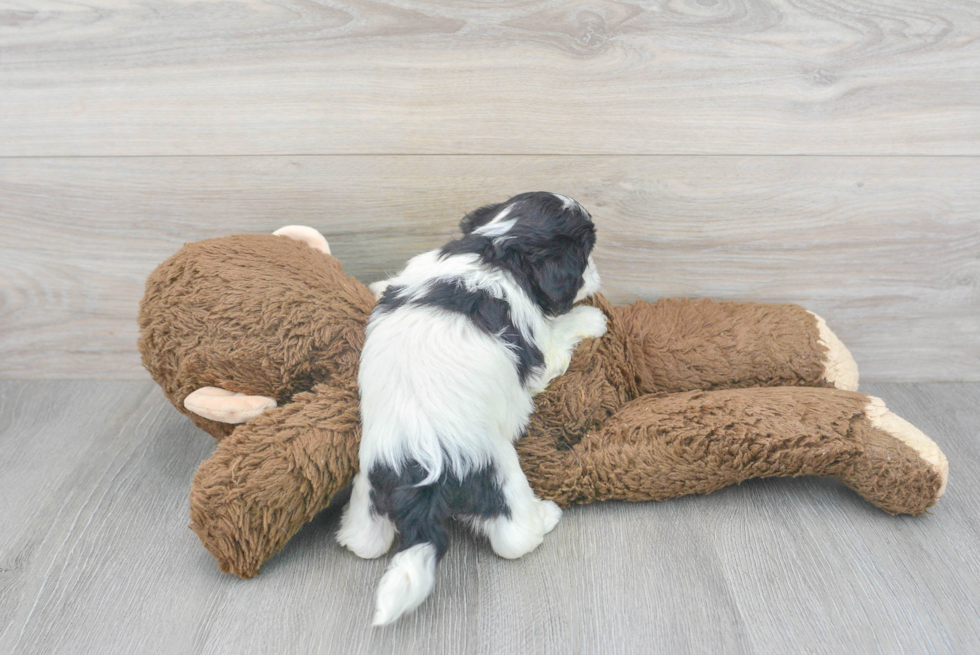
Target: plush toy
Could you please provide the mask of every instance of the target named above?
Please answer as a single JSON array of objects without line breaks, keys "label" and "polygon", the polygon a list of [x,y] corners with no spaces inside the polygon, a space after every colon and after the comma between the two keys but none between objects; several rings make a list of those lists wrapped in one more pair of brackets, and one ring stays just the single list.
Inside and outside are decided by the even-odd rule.
[{"label": "plush toy", "polygon": [[[692,493],[704,494],[750,478],[811,475],[833,476],[888,513],[921,514],[941,497],[947,478],[947,461],[937,445],[912,425],[887,410],[882,400],[857,393],[857,368],[849,353],[820,318],[797,306],[667,299],[614,307],[600,295],[586,301],[608,314],[608,333],[578,346],[567,372],[538,397],[527,435],[516,444],[528,479],[537,494],[565,506],[599,500],[661,500]],[[139,314],[142,362],[176,408],[219,441],[213,455],[196,471],[190,495],[192,527],[223,570],[248,578],[352,481],[358,467],[359,419],[356,373],[365,325],[375,301],[367,287],[345,274],[321,235],[310,228],[288,228],[275,235],[239,235],[187,244],[150,274]]]}]

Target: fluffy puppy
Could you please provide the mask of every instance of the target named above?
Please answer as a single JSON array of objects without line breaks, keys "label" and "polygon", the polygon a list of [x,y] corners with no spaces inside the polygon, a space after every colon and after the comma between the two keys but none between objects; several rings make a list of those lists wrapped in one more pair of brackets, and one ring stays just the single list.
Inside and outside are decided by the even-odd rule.
[{"label": "fluffy puppy", "polygon": [[359,451],[360,467],[337,540],[361,557],[374,558],[388,551],[397,531],[401,541],[379,586],[374,625],[388,624],[419,605],[432,590],[436,563],[447,550],[447,521],[458,517],[489,538],[493,550],[502,557],[517,558],[535,549],[560,518],[558,505],[536,498],[521,469],[513,443],[523,434],[533,408],[532,396],[567,369],[573,348],[581,338],[602,336],[607,321],[599,309],[572,304],[598,291],[600,280],[591,257],[596,232],[589,213],[571,198],[538,191],[518,195],[503,203],[480,208],[462,218],[463,237],[410,260],[402,273],[373,287],[380,299],[369,320],[358,374],[363,432]]}]

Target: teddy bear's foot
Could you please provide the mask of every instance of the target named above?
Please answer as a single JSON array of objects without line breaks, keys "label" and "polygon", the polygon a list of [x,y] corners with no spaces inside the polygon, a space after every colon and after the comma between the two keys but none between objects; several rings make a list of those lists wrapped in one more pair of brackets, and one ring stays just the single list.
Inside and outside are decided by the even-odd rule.
[{"label": "teddy bear's foot", "polygon": [[280,228],[272,233],[276,236],[285,236],[305,243],[311,247],[324,253],[330,255],[331,251],[328,242],[318,231],[311,227],[296,225],[289,225]]},{"label": "teddy bear's foot", "polygon": [[195,414],[213,421],[231,424],[239,424],[244,423],[277,406],[276,400],[268,397],[248,395],[215,387],[203,387],[189,394],[184,401],[184,407]]},{"label": "teddy bear's foot", "polygon": [[854,464],[841,479],[864,496],[890,513],[903,513],[920,514],[934,504],[944,493],[948,478],[948,461],[936,443],[912,424],[891,412],[880,398],[870,397],[864,412],[864,419],[853,423],[852,432],[857,433],[861,442],[865,444],[864,457]]},{"label": "teddy bear's foot", "polygon": [[825,320],[817,314],[808,311],[816,320],[819,333],[819,343],[826,348],[827,352],[823,360],[824,368],[824,379],[836,388],[851,391],[857,391],[859,379],[858,366],[848,349],[828,326]]}]

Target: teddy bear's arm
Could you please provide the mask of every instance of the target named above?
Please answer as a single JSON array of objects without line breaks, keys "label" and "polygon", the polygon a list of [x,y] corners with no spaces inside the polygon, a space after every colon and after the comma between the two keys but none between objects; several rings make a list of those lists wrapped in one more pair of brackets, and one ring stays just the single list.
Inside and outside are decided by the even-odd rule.
[{"label": "teddy bear's arm", "polygon": [[627,346],[641,394],[737,387],[775,386],[821,386],[856,391],[858,384],[858,372],[853,357],[820,317],[796,305],[724,302],[707,300],[663,299],[655,303],[640,302],[608,309]]},{"label": "teddy bear's arm", "polygon": [[890,513],[921,514],[938,500],[944,491],[948,470],[946,459],[936,444],[912,425],[888,411],[879,399],[837,389],[783,387],[686,392],[658,397],[647,395],[629,403],[571,448],[561,448],[553,433],[532,431],[517,444],[524,470],[535,492],[562,505],[612,499],[633,501],[660,500],[695,493],[704,494],[750,478],[811,475],[834,476],[873,504]]},{"label": "teddy bear's arm", "polygon": [[357,389],[322,384],[295,396],[292,402],[268,411],[235,429],[232,435],[220,442],[212,456],[201,465],[194,477],[190,497],[192,527],[208,550],[216,557],[222,570],[246,578],[256,575],[262,564],[277,551],[307,522],[328,505],[332,497],[351,482],[356,472],[360,429]]}]

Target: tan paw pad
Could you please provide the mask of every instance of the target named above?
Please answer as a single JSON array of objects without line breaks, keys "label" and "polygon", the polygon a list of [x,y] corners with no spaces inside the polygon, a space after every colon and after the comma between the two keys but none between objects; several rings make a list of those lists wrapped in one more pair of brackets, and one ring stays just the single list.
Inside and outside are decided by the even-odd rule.
[{"label": "tan paw pad", "polygon": [[847,348],[829,327],[823,318],[812,312],[808,312],[816,319],[819,332],[819,343],[828,349],[823,363],[825,368],[824,379],[839,389],[850,391],[857,391],[859,379],[858,367],[856,362]]},{"label": "tan paw pad", "polygon": [[184,401],[185,408],[197,415],[214,421],[231,424],[242,424],[277,406],[276,400],[268,397],[248,395],[214,387],[204,387],[189,394]]}]

